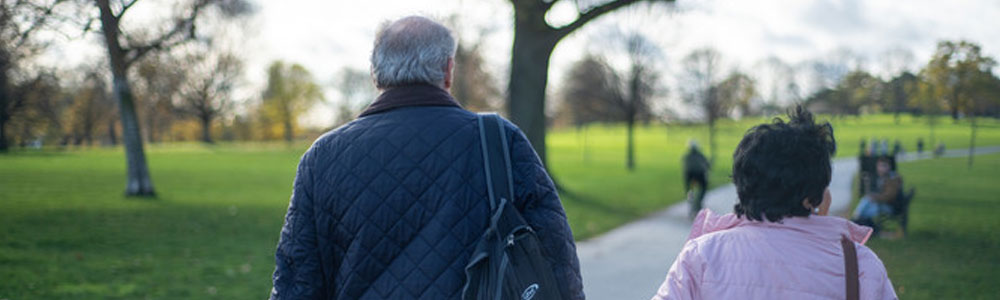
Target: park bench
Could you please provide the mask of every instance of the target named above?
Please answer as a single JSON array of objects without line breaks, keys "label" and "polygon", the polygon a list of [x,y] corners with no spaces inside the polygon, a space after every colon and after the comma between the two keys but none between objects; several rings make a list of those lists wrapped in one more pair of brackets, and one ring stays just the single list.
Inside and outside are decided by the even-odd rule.
[{"label": "park bench", "polygon": [[[875,218],[872,225],[876,233],[880,231],[884,226],[886,222],[893,221],[897,222],[900,226],[903,234],[905,235],[907,231],[909,208],[912,201],[915,195],[915,188],[912,187],[907,190],[905,187],[905,183],[901,177],[900,188],[896,198],[892,203],[893,210],[891,214],[884,214]],[[864,186],[875,186],[877,179],[877,175],[876,165],[880,156],[865,156],[863,155],[859,157],[860,170],[859,179],[859,195],[864,195],[865,191]],[[890,167],[893,172],[897,171],[896,157],[892,156],[886,156],[890,163]]]}]

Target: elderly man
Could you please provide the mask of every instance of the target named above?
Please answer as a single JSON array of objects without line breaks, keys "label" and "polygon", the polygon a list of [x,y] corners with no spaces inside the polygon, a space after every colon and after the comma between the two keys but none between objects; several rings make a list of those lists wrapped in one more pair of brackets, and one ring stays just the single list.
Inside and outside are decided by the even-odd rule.
[{"label": "elderly man", "polygon": [[[464,110],[450,94],[456,42],[450,30],[427,18],[412,16],[384,25],[377,33],[371,58],[372,77],[381,94],[357,119],[320,137],[302,157],[293,186],[293,192],[278,243],[271,299],[456,299],[461,297],[465,276],[464,270],[479,239],[487,227],[490,210],[476,114]],[[537,233],[545,256],[554,270],[562,295],[571,299],[583,299],[580,273],[572,235],[554,185],[528,141],[513,124],[505,122],[510,151],[515,194],[514,205]]]}]

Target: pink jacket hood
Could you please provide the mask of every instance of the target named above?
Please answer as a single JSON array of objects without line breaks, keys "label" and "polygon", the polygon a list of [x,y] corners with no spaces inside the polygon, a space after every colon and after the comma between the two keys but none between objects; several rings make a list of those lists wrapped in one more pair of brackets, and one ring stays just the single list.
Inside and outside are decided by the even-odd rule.
[{"label": "pink jacket hood", "polygon": [[861,299],[897,299],[893,287],[879,258],[864,244],[872,234],[872,229],[839,217],[825,216],[793,217],[783,219],[778,223],[745,220],[733,214],[718,215],[707,209],[700,212],[694,221],[688,240],[674,262],[653,300],[668,299],[846,299],[845,267],[841,240],[844,235],[854,242],[858,258]]},{"label": "pink jacket hood", "polygon": [[780,224],[753,221],[747,220],[732,213],[721,215],[715,213],[709,209],[703,209],[696,217],[692,225],[691,231],[688,237],[689,241],[707,234],[753,223],[766,226],[771,225],[783,227],[789,227],[812,232],[819,236],[839,239],[845,235],[853,241],[859,244],[865,244],[874,230],[870,227],[859,225],[843,218],[838,217],[813,215],[807,218],[797,217],[783,219]]}]

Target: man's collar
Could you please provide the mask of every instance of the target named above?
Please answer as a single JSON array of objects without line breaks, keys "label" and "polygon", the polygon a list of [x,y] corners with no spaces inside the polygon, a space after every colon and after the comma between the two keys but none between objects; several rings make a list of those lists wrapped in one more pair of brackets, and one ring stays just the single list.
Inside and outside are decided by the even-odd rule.
[{"label": "man's collar", "polygon": [[359,116],[360,117],[375,114],[402,107],[415,106],[452,106],[461,108],[461,106],[449,93],[440,87],[427,84],[415,84],[388,88],[381,93]]}]

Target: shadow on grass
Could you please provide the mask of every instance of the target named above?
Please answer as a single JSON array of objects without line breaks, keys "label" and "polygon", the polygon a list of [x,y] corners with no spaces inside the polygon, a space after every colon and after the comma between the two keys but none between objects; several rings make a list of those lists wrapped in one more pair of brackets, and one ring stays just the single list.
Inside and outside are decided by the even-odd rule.
[{"label": "shadow on grass", "polygon": [[14,212],[0,215],[0,232],[8,232],[0,237],[0,277],[0,297],[14,299],[141,299],[145,298],[198,299],[215,297],[225,299],[248,299],[266,297],[274,262],[273,256],[282,220],[281,209],[249,205],[197,205],[165,203],[154,207],[126,209],[64,209]]}]

